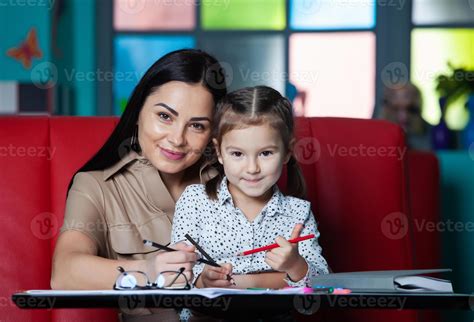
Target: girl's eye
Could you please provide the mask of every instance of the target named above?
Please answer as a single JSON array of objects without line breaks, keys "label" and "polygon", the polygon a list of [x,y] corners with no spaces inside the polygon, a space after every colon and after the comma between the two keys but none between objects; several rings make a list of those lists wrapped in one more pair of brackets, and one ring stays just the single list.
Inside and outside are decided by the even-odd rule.
[{"label": "girl's eye", "polygon": [[242,155],[242,153],[237,151],[233,151],[232,153],[231,151],[231,156],[237,157],[241,157]]},{"label": "girl's eye", "polygon": [[194,123],[190,125],[192,126],[192,127],[197,130],[201,131],[205,130],[205,126],[203,124],[199,123]]},{"label": "girl's eye", "polygon": [[265,151],[261,152],[262,155],[266,157],[269,156],[273,155],[273,152],[271,151]]},{"label": "girl's eye", "polygon": [[169,115],[163,112],[159,112],[158,114],[159,118],[165,121],[168,121],[172,118]]}]

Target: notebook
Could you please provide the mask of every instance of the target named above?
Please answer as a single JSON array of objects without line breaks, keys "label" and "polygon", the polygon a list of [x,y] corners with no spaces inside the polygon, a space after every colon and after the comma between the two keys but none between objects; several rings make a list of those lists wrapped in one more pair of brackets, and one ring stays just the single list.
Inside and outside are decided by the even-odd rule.
[{"label": "notebook", "polygon": [[314,277],[311,282],[314,288],[319,287],[335,287],[348,288],[356,292],[412,292],[441,293],[453,293],[452,283],[448,280],[421,275],[437,273],[451,272],[451,269],[425,269],[423,270],[398,270],[376,271],[347,272],[341,273],[333,273]]}]

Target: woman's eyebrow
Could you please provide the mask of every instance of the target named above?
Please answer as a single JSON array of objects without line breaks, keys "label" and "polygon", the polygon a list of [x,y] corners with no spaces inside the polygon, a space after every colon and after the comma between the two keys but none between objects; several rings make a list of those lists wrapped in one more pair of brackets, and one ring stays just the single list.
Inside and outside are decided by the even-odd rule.
[{"label": "woman's eyebrow", "polygon": [[[179,113],[175,110],[166,104],[161,102],[154,105],[156,106],[160,106],[165,108],[170,111],[173,115],[178,116],[179,116]],[[206,121],[211,122],[210,118],[206,117],[193,117],[189,120],[192,121]]]},{"label": "woman's eyebrow", "polygon": [[192,121],[206,121],[211,122],[210,118],[206,117],[193,117],[189,120]]},{"label": "woman's eyebrow", "polygon": [[170,111],[173,115],[178,116],[179,116],[179,113],[175,110],[166,104],[164,103],[158,103],[154,105],[157,106],[161,106],[165,108]]}]

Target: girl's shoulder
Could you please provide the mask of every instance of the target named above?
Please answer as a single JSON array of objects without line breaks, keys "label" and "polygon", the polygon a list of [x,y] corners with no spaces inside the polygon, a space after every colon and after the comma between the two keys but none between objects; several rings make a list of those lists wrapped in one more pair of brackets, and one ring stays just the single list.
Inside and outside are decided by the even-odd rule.
[{"label": "girl's shoulder", "polygon": [[185,189],[182,195],[193,195],[200,196],[203,194],[205,194],[205,185],[203,184],[189,184]]},{"label": "girl's shoulder", "polygon": [[179,199],[178,202],[192,202],[201,203],[205,201],[208,202],[209,198],[206,192],[204,184],[192,184],[187,186],[182,194]]},{"label": "girl's shoulder", "polygon": [[309,201],[295,197],[291,196],[284,196],[285,209],[287,209],[288,213],[295,215],[305,217],[303,216],[307,216],[310,213],[311,209],[311,204]]}]

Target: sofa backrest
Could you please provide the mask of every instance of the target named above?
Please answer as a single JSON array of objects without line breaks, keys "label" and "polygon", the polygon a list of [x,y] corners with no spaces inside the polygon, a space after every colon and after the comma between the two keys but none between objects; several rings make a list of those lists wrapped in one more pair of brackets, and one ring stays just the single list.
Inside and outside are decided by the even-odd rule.
[{"label": "sofa backrest", "polygon": [[[410,214],[407,204],[404,155],[406,151],[403,135],[399,127],[383,121],[334,118],[302,118],[297,120],[297,141],[295,152],[302,166],[308,187],[308,197],[311,202],[321,233],[320,242],[325,256],[334,271],[344,271],[386,269],[409,269],[413,267],[412,238],[409,227],[395,225],[400,214]],[[10,300],[11,293],[27,289],[49,289],[52,250],[63,218],[66,191],[73,173],[89,159],[103,143],[119,120],[111,117],[0,117],[0,220],[4,229],[0,250],[2,261],[0,272],[2,286],[0,296],[7,300],[8,304],[0,307],[0,315],[4,321],[116,321],[116,313],[112,310],[70,310],[32,311],[17,309]],[[377,321],[383,316],[384,321],[415,321],[417,315],[411,311],[344,311],[334,312],[332,320]]]},{"label": "sofa backrest", "polygon": [[[335,118],[302,118],[297,120],[297,141],[295,152],[302,167],[308,188],[308,196],[321,233],[320,242],[324,255],[334,272],[393,269],[413,269],[413,259],[411,235],[408,221],[402,223],[402,227],[397,227],[398,219],[409,213],[406,195],[407,189],[405,161],[406,149],[403,132],[399,127],[385,121]],[[416,321],[417,315],[415,311],[371,310],[330,310],[327,315],[328,321]]]},{"label": "sofa backrest", "polygon": [[29,289],[50,289],[51,261],[56,237],[63,220],[66,192],[71,177],[97,150],[105,141],[119,119],[111,117],[0,117],[0,221],[4,230],[0,244],[0,257],[2,261],[0,268],[1,279],[0,298],[4,299],[6,305],[0,306],[0,316],[2,321],[89,321],[94,322],[117,321],[117,310],[95,309],[73,310],[19,310],[10,300],[11,294],[17,291]]}]

